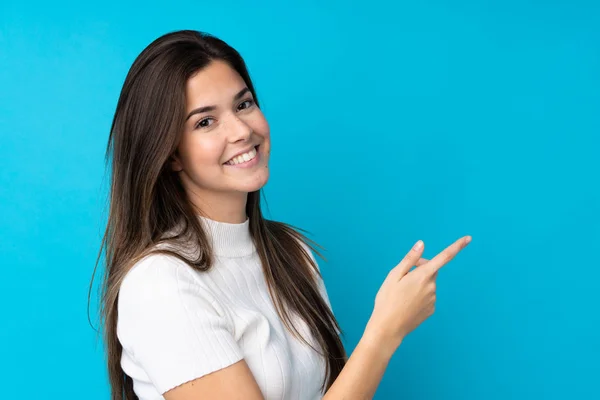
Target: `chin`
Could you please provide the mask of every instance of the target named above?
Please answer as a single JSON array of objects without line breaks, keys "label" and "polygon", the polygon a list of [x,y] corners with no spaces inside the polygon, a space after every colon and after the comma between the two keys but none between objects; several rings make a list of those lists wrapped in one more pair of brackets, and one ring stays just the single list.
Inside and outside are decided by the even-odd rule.
[{"label": "chin", "polygon": [[268,170],[266,170],[265,173],[261,174],[261,176],[253,177],[248,180],[247,184],[243,190],[244,191],[249,193],[250,192],[254,192],[259,190],[263,188],[266,184],[268,180],[269,176]]}]

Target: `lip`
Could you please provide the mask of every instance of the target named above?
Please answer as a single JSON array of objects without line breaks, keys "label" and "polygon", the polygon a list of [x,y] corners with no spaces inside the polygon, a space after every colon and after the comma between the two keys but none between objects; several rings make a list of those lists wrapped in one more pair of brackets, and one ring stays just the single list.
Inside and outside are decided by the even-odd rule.
[{"label": "lip", "polygon": [[225,167],[236,169],[251,169],[258,165],[261,161],[261,156],[259,152],[258,151],[256,155],[253,159],[237,164],[225,164]]},{"label": "lip", "polygon": [[258,153],[258,149],[259,145],[254,145],[245,150],[241,151],[238,153],[232,156],[224,163],[222,164],[226,165],[227,163],[228,162],[234,158],[239,156],[250,151],[255,148],[257,148],[256,149]]}]

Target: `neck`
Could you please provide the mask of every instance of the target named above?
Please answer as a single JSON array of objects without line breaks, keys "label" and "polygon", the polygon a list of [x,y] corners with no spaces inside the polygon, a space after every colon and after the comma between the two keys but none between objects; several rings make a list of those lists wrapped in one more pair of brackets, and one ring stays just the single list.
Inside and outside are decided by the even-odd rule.
[{"label": "neck", "polygon": [[244,223],[247,219],[246,206],[248,197],[248,193],[243,192],[223,193],[206,192],[202,193],[195,193],[191,196],[192,204],[199,214],[214,221],[235,224]]},{"label": "neck", "polygon": [[249,229],[249,218],[241,223],[229,223],[216,221],[199,215],[200,222],[202,222],[210,240],[215,255],[229,258],[234,257],[241,257],[250,255],[254,253],[255,247]]}]

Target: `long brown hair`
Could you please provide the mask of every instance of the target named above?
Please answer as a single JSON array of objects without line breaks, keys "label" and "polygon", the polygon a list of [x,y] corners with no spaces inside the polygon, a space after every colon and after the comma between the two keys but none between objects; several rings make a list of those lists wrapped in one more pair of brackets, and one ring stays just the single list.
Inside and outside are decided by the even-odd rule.
[{"label": "long brown hair", "polygon": [[[205,271],[211,268],[213,259],[209,241],[176,173],[171,172],[169,158],[176,150],[184,127],[185,113],[185,87],[187,80],[214,60],[226,61],[242,77],[258,105],[258,99],[244,61],[238,52],[223,41],[207,33],[184,30],[166,34],[153,41],[136,59],[128,72],[119,98],[111,128],[106,157],[107,165],[112,158],[108,219],[98,258],[104,253],[105,268],[101,291],[101,316],[112,399],[125,400],[135,399],[132,380],[122,370],[120,364],[122,349],[116,334],[118,293],[122,280],[134,264],[149,253],[168,253],[179,258],[196,270]],[[320,254],[315,243],[293,226],[264,218],[261,211],[260,190],[248,194],[246,210],[252,237],[262,264],[267,284],[278,313],[287,329],[309,346],[292,322],[292,315],[297,314],[305,321],[320,347],[317,351],[326,358],[326,375],[321,388],[327,390],[337,377],[345,364],[347,357],[339,335],[340,329],[336,319],[319,293],[316,278],[320,272],[305,246]],[[175,241],[193,239],[200,250],[197,257],[192,259],[172,250],[157,250],[156,244]],[[173,236],[165,235],[181,225],[184,230]]]}]

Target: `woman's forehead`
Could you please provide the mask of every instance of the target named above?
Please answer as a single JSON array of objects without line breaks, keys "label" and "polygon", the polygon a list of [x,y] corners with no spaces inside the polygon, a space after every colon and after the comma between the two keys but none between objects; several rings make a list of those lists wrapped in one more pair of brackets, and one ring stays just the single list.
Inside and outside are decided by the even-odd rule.
[{"label": "woman's forehead", "polygon": [[186,97],[188,101],[188,106],[193,108],[205,106],[216,105],[223,103],[230,102],[235,95],[246,86],[242,77],[232,68],[226,63],[222,61],[212,61],[211,63],[188,79],[186,86]]}]

